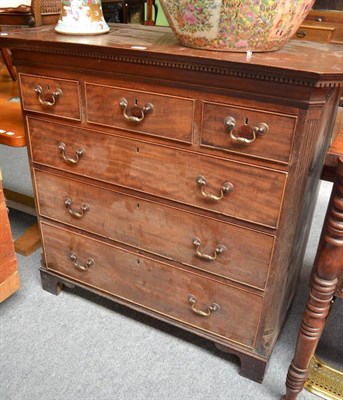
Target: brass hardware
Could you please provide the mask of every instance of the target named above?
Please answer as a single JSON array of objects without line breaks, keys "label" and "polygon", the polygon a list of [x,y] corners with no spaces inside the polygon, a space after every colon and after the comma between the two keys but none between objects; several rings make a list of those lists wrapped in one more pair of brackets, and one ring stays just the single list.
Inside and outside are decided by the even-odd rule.
[{"label": "brass hardware", "polygon": [[65,197],[64,203],[70,214],[71,215],[76,218],[80,219],[81,218],[85,215],[86,212],[90,210],[89,206],[86,204],[82,204],[80,208],[80,211],[76,211],[72,209],[72,201],[68,196],[66,199]]},{"label": "brass hardware", "polygon": [[210,305],[207,307],[207,311],[198,310],[195,306],[197,299],[194,295],[190,294],[189,296],[188,294],[188,300],[192,307],[193,312],[201,316],[206,317],[210,316],[211,313],[220,310],[220,306],[216,303],[214,303]]},{"label": "brass hardware", "polygon": [[234,118],[232,117],[226,117],[223,122],[226,129],[228,129],[231,133],[236,126],[236,122]]},{"label": "brass hardware", "polygon": [[197,238],[193,238],[192,242],[194,246],[196,249],[196,253],[198,257],[208,261],[212,261],[216,259],[218,255],[219,255],[226,251],[226,247],[224,245],[220,244],[216,247],[212,255],[205,254],[200,252],[201,241]]},{"label": "brass hardware", "polygon": [[220,195],[218,196],[211,194],[207,194],[205,191],[205,187],[207,183],[205,177],[200,175],[196,178],[196,182],[201,189],[201,193],[206,199],[210,200],[217,201],[221,200],[224,196],[226,194],[231,193],[234,189],[234,185],[230,182],[225,182],[222,186],[220,190]]},{"label": "brass hardware", "polygon": [[306,32],[304,31],[297,31],[296,34],[297,37],[300,38],[304,38],[306,36]]},{"label": "brass hardware", "polygon": [[[59,88],[52,92],[49,91],[49,89],[43,94],[43,90],[41,86],[37,84],[34,88],[34,90],[38,97],[40,104],[51,107],[55,105],[57,99],[62,96],[63,93],[61,89],[59,89]],[[47,100],[47,97],[50,97],[51,100]],[[42,95],[44,98],[43,100]]]},{"label": "brass hardware", "polygon": [[308,374],[307,379],[304,386],[307,390],[325,399],[330,400],[338,400],[343,398],[343,372],[336,370],[325,364],[313,356],[310,362],[309,370]]},{"label": "brass hardware", "polygon": [[[124,116],[126,120],[137,123],[142,122],[147,114],[152,113],[154,108],[152,103],[148,103],[143,107],[139,107],[136,102],[136,100],[134,105],[129,111],[128,108],[128,100],[124,98],[122,98],[118,101],[120,106],[123,111],[123,116]],[[139,114],[139,116],[136,116],[135,113]]]},{"label": "brass hardware", "polygon": [[[256,127],[252,127],[248,125],[248,119],[246,118],[244,123],[238,130],[238,135],[233,134],[236,127],[236,120],[232,117],[226,117],[223,122],[226,129],[229,131],[231,139],[237,142],[244,144],[250,144],[254,142],[258,136],[262,136],[269,132],[269,126],[265,123],[259,123]],[[240,134],[244,133],[250,136],[250,139],[244,136],[240,136]]]},{"label": "brass hardware", "polygon": [[85,264],[83,265],[78,263],[77,259],[78,257],[76,253],[74,252],[72,252],[69,257],[70,257],[70,259],[73,263],[75,267],[76,268],[83,271],[87,271],[93,264],[94,266],[94,261],[92,258],[88,258]]},{"label": "brass hardware", "polygon": [[59,142],[58,145],[58,149],[60,150],[63,160],[67,163],[76,165],[79,161],[81,156],[84,156],[86,152],[84,148],[79,148],[75,153],[75,158],[71,158],[66,156],[66,146],[64,142]]}]

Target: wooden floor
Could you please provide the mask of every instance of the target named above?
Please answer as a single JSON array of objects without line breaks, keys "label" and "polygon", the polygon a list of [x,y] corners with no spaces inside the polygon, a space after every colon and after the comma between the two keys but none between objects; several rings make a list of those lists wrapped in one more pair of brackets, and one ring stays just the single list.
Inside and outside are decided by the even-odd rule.
[{"label": "wooden floor", "polygon": [[[0,145],[15,147],[22,147],[26,145],[25,135],[20,103],[19,98],[18,82],[12,80],[0,58]],[[41,244],[40,233],[37,225],[34,225],[15,241],[14,246],[17,253],[27,256],[37,249]],[[13,192],[4,190],[6,197],[14,202],[19,202],[28,197],[18,193],[13,196]],[[23,204],[29,206],[34,204],[33,199],[28,198],[30,204]],[[10,197],[8,193],[12,194],[10,199]],[[0,168],[1,166],[1,159],[0,161]]]}]

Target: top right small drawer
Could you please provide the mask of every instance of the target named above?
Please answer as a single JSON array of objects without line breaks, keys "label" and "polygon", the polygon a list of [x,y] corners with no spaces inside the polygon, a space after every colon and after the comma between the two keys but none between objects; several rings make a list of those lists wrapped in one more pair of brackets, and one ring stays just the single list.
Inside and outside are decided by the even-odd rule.
[{"label": "top right small drawer", "polygon": [[232,153],[239,153],[268,160],[280,162],[286,164],[289,162],[294,133],[296,128],[297,116],[244,107],[203,101],[203,116],[201,130],[201,145],[226,151]]}]

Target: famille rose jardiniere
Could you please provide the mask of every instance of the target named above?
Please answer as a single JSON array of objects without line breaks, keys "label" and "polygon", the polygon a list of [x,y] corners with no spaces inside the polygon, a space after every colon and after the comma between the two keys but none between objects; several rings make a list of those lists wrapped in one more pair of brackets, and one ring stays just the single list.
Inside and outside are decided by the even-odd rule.
[{"label": "famille rose jardiniere", "polygon": [[313,5],[315,0],[190,0],[159,0],[171,28],[182,45],[189,47],[213,50],[242,52],[251,51],[271,51],[280,49],[295,33]]}]

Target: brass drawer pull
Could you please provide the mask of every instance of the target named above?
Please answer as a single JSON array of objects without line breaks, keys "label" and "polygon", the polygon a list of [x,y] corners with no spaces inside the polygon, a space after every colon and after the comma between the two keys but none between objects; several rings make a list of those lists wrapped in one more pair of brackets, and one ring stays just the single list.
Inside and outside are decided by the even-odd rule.
[{"label": "brass drawer pull", "polygon": [[304,31],[299,31],[301,30],[297,31],[296,36],[299,38],[304,38],[306,36],[306,32]]},{"label": "brass drawer pull", "polygon": [[224,195],[229,193],[233,191],[234,187],[232,183],[230,182],[225,182],[222,186],[220,190],[220,195],[218,196],[211,194],[207,194],[205,191],[205,187],[207,183],[207,182],[204,176],[199,176],[196,178],[196,182],[201,189],[201,193],[206,199],[210,200],[217,201],[221,200],[224,196]]},{"label": "brass drawer pull", "polygon": [[[251,127],[248,123],[248,119],[246,118],[244,123],[238,130],[238,135],[233,134],[236,127],[236,120],[232,117],[226,117],[223,122],[226,129],[229,131],[231,139],[237,142],[245,144],[250,144],[254,142],[258,136],[262,136],[269,132],[269,126],[265,123],[259,123],[256,127]],[[246,137],[248,135],[250,139]]]},{"label": "brass drawer pull", "polygon": [[[57,99],[62,96],[63,93],[61,89],[59,89],[59,88],[52,92],[50,92],[49,88],[43,95],[43,90],[41,86],[37,84],[34,88],[34,90],[38,97],[40,104],[51,107],[55,105]],[[43,100],[42,96],[43,97],[45,98]],[[49,100],[46,99],[50,98],[49,99]]]},{"label": "brass drawer pull", "polygon": [[60,142],[59,144],[58,142],[58,148],[60,151],[63,159],[66,163],[71,164],[77,164],[79,161],[81,156],[85,156],[84,155],[86,152],[84,148],[80,148],[76,151],[75,156],[75,158],[67,157],[66,154],[66,146],[64,142]]},{"label": "brass drawer pull", "polygon": [[211,261],[216,260],[217,256],[221,254],[226,251],[226,247],[224,245],[220,244],[216,247],[212,255],[205,254],[200,252],[201,241],[197,238],[193,238],[192,242],[194,246],[196,249],[196,253],[198,257],[208,261]]},{"label": "brass drawer pull", "polygon": [[78,263],[77,259],[78,257],[76,253],[74,252],[73,251],[70,255],[70,259],[73,263],[75,267],[76,268],[83,271],[87,271],[93,264],[94,266],[94,261],[92,258],[88,258],[85,264],[83,265]]},{"label": "brass drawer pull", "polygon": [[73,202],[72,201],[68,196],[66,199],[65,197],[64,203],[70,214],[72,216],[79,219],[83,217],[84,216],[86,212],[90,210],[90,207],[86,204],[82,204],[80,208],[80,211],[73,210],[72,207]]},{"label": "brass drawer pull", "polygon": [[153,112],[153,104],[149,103],[148,103],[143,107],[139,107],[137,104],[137,100],[135,100],[135,102],[134,106],[129,109],[131,110],[128,110],[128,100],[124,98],[122,98],[118,101],[120,106],[123,111],[123,116],[124,116],[126,120],[138,123],[143,121],[146,115],[152,112]]},{"label": "brass drawer pull", "polygon": [[208,306],[207,309],[207,311],[198,310],[195,306],[197,299],[194,295],[190,294],[189,296],[188,294],[188,300],[192,307],[193,312],[201,316],[206,317],[210,316],[211,313],[220,310],[220,306],[216,303],[212,303],[214,304]]}]

